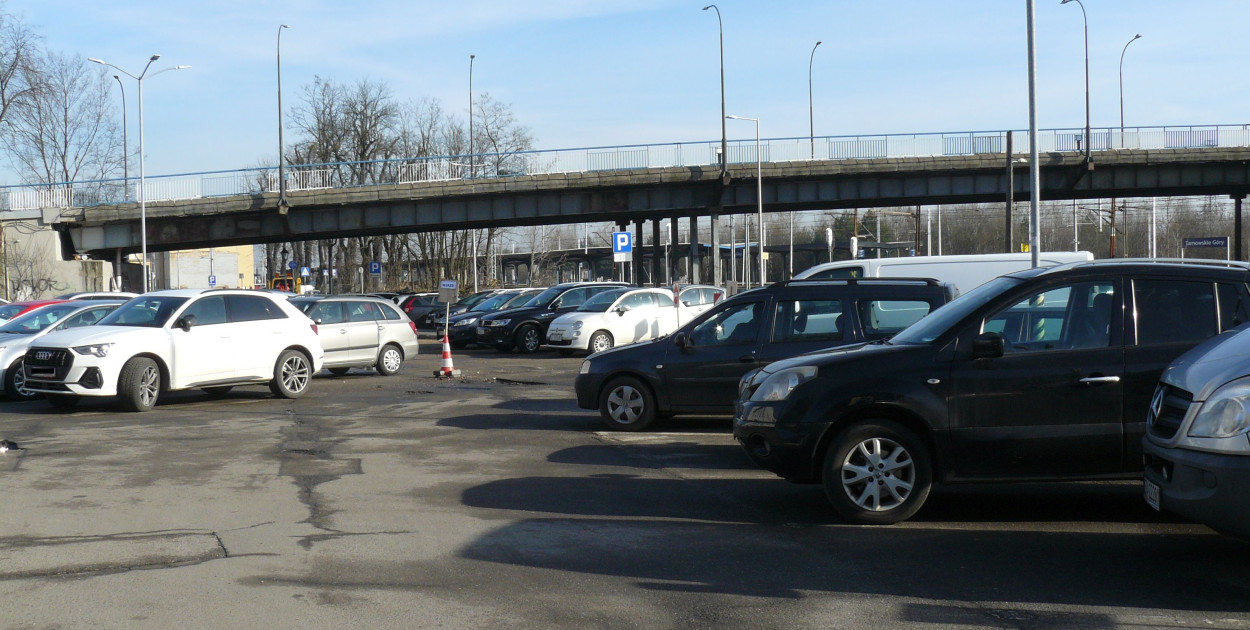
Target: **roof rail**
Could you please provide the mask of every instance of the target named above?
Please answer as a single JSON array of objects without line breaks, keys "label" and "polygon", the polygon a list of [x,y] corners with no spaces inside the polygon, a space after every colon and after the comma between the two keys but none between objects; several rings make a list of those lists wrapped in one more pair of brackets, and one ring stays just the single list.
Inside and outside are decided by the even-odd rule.
[{"label": "roof rail", "polygon": [[878,278],[813,278],[793,279],[770,283],[768,287],[800,286],[826,284],[845,284],[851,286],[862,284],[914,284],[922,284],[930,286],[939,286],[947,284],[932,278],[910,277],[880,277]]},{"label": "roof rail", "polygon": [[1098,259],[1091,261],[1070,263],[1074,265],[1106,264],[1175,264],[1217,266],[1250,270],[1250,262],[1227,260],[1187,258],[1113,258],[1109,259]]}]

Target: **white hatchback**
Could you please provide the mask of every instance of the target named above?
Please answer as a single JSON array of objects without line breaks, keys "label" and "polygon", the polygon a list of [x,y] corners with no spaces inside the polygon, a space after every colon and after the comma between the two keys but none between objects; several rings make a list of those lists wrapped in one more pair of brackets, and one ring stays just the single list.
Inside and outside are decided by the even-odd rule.
[{"label": "white hatchback", "polygon": [[28,349],[24,361],[27,390],[43,393],[53,406],[70,408],[83,397],[117,397],[127,410],[148,411],[164,391],[199,388],[217,396],[237,385],[267,384],[278,397],[297,398],[305,392],[313,374],[322,368],[323,352],[314,323],[279,294],[244,290],[182,290],[152,291],[127,302],[92,326],[49,333]]},{"label": "white hatchback", "polygon": [[562,315],[553,321],[548,330],[546,344],[564,351],[585,350],[595,352],[665,336],[694,317],[695,309],[690,307],[679,307],[674,303],[672,291],[666,289],[622,287],[608,290],[593,296],[575,311]]}]

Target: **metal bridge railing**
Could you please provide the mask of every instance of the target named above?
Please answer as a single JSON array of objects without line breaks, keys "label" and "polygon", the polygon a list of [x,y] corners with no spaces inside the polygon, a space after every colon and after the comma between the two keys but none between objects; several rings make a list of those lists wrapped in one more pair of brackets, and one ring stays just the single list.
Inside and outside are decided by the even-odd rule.
[{"label": "metal bridge railing", "polygon": [[[476,178],[486,179],[545,174],[610,171],[668,167],[712,166],[719,163],[719,140],[693,142],[595,147],[464,156],[433,156],[385,160],[289,166],[286,170],[288,191],[421,183]],[[819,160],[842,160],[992,154],[1005,152],[1007,131],[958,132],[778,138],[763,140],[759,146],[760,160],[773,163]],[[1193,126],[1108,128],[1091,130],[1091,150],[1250,147],[1250,124]],[[137,198],[137,178],[31,185],[0,186],[0,211],[77,207],[134,202]],[[154,202],[277,192],[279,185],[275,167],[145,177],[146,201]],[[1083,128],[1044,130],[1038,136],[1038,152],[1082,152],[1087,141]],[[758,160],[755,140],[731,140],[726,161],[730,164],[748,164]],[[1021,155],[1029,152],[1027,131],[1014,131],[1013,150]]]}]

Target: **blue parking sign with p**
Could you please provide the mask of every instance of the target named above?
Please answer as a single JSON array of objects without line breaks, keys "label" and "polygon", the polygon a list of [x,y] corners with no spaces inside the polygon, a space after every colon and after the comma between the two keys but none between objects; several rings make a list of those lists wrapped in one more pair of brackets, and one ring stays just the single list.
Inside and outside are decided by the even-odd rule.
[{"label": "blue parking sign with p", "polygon": [[613,232],[613,253],[628,253],[632,252],[632,233],[628,232]]}]

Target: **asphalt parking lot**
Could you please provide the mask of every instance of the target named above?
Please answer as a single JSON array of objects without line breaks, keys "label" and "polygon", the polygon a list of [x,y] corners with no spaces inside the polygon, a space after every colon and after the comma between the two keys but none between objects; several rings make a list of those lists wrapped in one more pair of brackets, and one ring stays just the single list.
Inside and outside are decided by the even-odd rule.
[{"label": "asphalt parking lot", "polygon": [[109,405],[87,401],[69,413],[42,402],[0,403],[0,435],[23,449],[0,454],[0,627],[143,627],[742,628],[873,627],[1112,628],[1250,628],[1250,545],[1147,509],[1134,482],[938,488],[917,517],[885,529],[839,524],[818,486],[793,486],[753,467],[731,438],[728,419],[676,420],[643,434],[605,433],[595,413],[576,409],[571,384],[581,359],[548,352],[526,357],[472,349],[455,354],[460,380],[437,381],[441,347],[423,339],[422,353],[394,378],[359,369],[340,379],[321,375],[301,400],[276,400],[265,387],[237,388],[220,400],[198,392],[172,393],[147,414],[119,413]]}]

